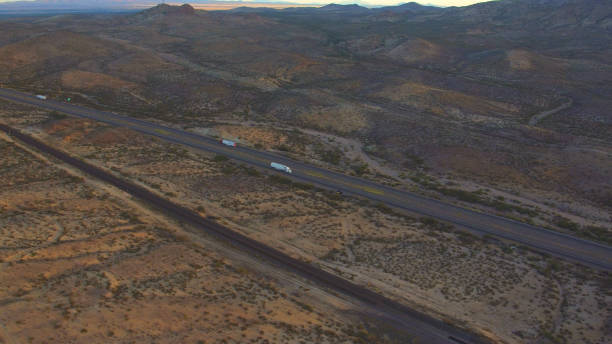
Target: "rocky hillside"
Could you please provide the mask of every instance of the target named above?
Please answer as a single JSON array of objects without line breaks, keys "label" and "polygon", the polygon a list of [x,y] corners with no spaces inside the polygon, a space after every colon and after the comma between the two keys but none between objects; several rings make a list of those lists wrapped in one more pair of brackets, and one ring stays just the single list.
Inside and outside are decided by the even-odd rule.
[{"label": "rocky hillside", "polygon": [[612,85],[612,3],[594,0],[502,0],[465,7],[437,8],[415,4],[369,9],[358,6],[329,5],[319,8],[247,9],[219,12],[196,11],[190,5],[176,6],[162,5],[134,14],[67,15],[3,20],[0,27],[0,81],[3,85],[61,96],[71,95],[76,101],[192,127],[204,127],[213,122],[252,122],[313,130],[357,140],[369,156],[406,175],[426,173],[439,177],[466,179],[496,187],[554,192],[609,206],[612,193],[607,173],[610,165]]}]

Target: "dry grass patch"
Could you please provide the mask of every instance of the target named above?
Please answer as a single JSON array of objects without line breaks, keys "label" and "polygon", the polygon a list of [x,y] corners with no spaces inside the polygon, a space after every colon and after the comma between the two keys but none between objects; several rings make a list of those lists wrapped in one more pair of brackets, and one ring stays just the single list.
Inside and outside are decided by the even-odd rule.
[{"label": "dry grass patch", "polygon": [[366,112],[360,107],[348,104],[343,104],[331,107],[324,107],[309,111],[300,115],[299,118],[305,125],[319,129],[344,134],[354,132],[367,127],[368,123]]},{"label": "dry grass patch", "polygon": [[61,81],[63,86],[74,89],[89,90],[99,87],[109,88],[115,91],[119,91],[125,89],[130,89],[138,86],[134,83],[119,79],[109,75],[100,73],[95,73],[77,70],[72,70],[61,73]]}]

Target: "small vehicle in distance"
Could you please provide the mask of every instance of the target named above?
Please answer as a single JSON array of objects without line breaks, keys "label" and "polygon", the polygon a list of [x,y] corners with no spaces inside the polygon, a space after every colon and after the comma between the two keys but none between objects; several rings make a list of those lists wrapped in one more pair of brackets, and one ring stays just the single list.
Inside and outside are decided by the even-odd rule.
[{"label": "small vehicle in distance", "polygon": [[220,142],[225,145],[233,147],[236,147],[236,142],[230,140],[222,139]]},{"label": "small vehicle in distance", "polygon": [[43,100],[46,100],[47,98],[47,96],[38,94],[37,96],[36,94],[36,98]]},{"label": "small vehicle in distance", "polygon": [[270,163],[271,168],[284,172],[288,173],[292,173],[292,169],[287,166],[279,163],[273,162]]}]

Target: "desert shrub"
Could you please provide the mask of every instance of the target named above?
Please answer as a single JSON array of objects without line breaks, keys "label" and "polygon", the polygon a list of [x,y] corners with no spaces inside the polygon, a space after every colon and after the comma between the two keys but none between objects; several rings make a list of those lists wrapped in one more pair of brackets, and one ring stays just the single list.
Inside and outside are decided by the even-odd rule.
[{"label": "desert shrub", "polygon": [[215,155],[215,158],[214,156],[213,161],[218,162],[223,162],[229,160],[229,158],[227,156],[223,155]]},{"label": "desert shrub", "polygon": [[364,163],[362,164],[352,166],[352,168],[356,175],[360,176],[367,173],[368,171],[368,165]]},{"label": "desert shrub", "polygon": [[457,234],[458,239],[464,244],[472,244],[476,242],[478,237],[470,233],[462,231],[458,231]]},{"label": "desert shrub", "polygon": [[387,214],[391,214],[393,213],[393,209],[392,209],[386,205],[382,203],[377,203],[375,207],[376,207],[376,209],[383,213]]},{"label": "desert shrub", "polygon": [[440,223],[440,222],[433,218],[429,217],[423,217],[419,219],[420,222],[428,226],[432,226],[437,227]]},{"label": "desert shrub", "polygon": [[465,202],[474,203],[483,203],[483,200],[479,194],[475,192],[471,192],[463,190],[450,188],[438,187],[437,190],[441,193],[445,195],[453,197]]},{"label": "desert shrub", "polygon": [[406,152],[405,156],[407,160],[405,161],[403,165],[408,168],[413,167],[418,167],[424,164],[424,160],[420,157],[413,154]]},{"label": "desert shrub", "polygon": [[449,196],[465,202],[485,205],[493,208],[499,211],[510,212],[514,212],[531,217],[538,216],[538,211],[516,205],[506,203],[502,201],[503,197],[497,197],[496,199],[490,200],[481,196],[485,193],[483,190],[473,191],[469,191],[453,188],[447,188],[429,180],[427,176],[420,175],[410,178],[415,182],[430,189],[437,191],[446,196]]},{"label": "desert shrub", "polygon": [[269,180],[272,182],[285,185],[290,185],[293,183],[289,178],[282,176],[274,174],[269,176]]},{"label": "desert shrub", "polygon": [[340,151],[336,150],[326,150],[319,152],[319,153],[323,161],[334,165],[338,165],[340,162],[342,157],[342,153]]},{"label": "desert shrub", "polygon": [[293,301],[303,309],[309,312],[313,312],[315,310],[312,308],[313,307],[309,305],[296,300]]},{"label": "desert shrub", "polygon": [[579,229],[579,225],[569,219],[565,218],[561,216],[559,216],[554,219],[553,223],[559,227],[573,231],[577,231]]},{"label": "desert shrub", "polygon": [[418,220],[427,227],[437,230],[442,231],[451,231],[451,233],[454,229],[453,225],[448,223],[441,222],[433,218],[429,217],[422,217]]},{"label": "desert shrub", "polygon": [[292,184],[297,188],[304,190],[310,190],[314,189],[314,186],[312,184],[296,182]]},{"label": "desert shrub", "polygon": [[232,164],[227,164],[222,167],[221,172],[226,175],[234,174],[236,171],[236,167]]},{"label": "desert shrub", "polygon": [[290,147],[286,145],[282,144],[275,146],[274,148],[280,151],[289,152],[291,151]]},{"label": "desert shrub", "polygon": [[583,227],[581,233],[585,237],[591,239],[601,241],[612,245],[612,231],[604,227],[598,226],[589,225]]},{"label": "desert shrub", "polygon": [[242,165],[243,170],[250,176],[257,177],[261,175],[261,173],[256,169],[255,168],[244,165]]},{"label": "desert shrub", "polygon": [[52,119],[57,120],[64,119],[68,117],[67,115],[56,111],[52,111],[49,115]]}]

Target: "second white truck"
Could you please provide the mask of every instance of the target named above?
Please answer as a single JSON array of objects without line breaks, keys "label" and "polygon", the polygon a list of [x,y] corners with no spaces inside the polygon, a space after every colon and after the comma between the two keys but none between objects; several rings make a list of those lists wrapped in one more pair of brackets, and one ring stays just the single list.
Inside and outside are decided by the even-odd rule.
[{"label": "second white truck", "polygon": [[225,145],[233,147],[236,147],[236,142],[230,140],[224,139],[223,138],[220,142]]},{"label": "second white truck", "polygon": [[270,167],[274,169],[288,173],[292,173],[292,169],[287,166],[279,163],[273,162],[271,162]]}]

